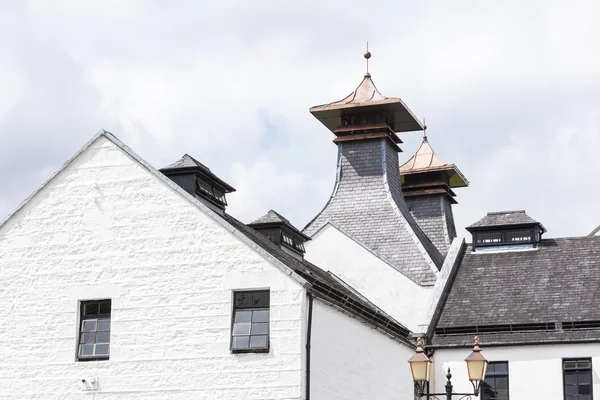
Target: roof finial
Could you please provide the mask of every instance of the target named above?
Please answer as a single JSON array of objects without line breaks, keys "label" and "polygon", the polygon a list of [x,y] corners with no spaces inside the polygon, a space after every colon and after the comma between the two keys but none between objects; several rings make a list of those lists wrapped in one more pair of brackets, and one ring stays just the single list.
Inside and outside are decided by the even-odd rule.
[{"label": "roof finial", "polygon": [[371,58],[371,54],[368,49],[368,40],[367,43],[367,50],[364,54],[364,58],[366,59],[367,73],[366,71],[365,77],[370,77],[369,70],[369,59]]},{"label": "roof finial", "polygon": [[426,140],[427,140],[427,126],[425,120],[425,118],[423,118],[423,128],[424,134],[423,139]]}]

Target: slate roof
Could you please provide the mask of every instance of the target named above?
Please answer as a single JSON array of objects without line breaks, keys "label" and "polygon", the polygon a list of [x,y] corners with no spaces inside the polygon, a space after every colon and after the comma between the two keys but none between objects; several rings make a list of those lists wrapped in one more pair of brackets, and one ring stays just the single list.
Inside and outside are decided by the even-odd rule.
[{"label": "slate roof", "polygon": [[[600,237],[580,237],[542,240],[536,250],[489,253],[473,253],[471,247],[467,249],[454,281],[435,327],[432,343],[437,347],[471,345],[473,335],[478,334],[486,345],[515,344],[538,342],[577,341],[600,341],[600,260]],[[581,329],[573,329],[565,322],[575,322]]]},{"label": "slate roof", "polygon": [[410,331],[352,289],[334,275],[321,269],[315,265],[305,260],[300,260],[288,254],[265,236],[231,216],[224,213],[223,218],[236,229],[291,269],[307,281],[311,286],[308,290],[318,297],[337,306],[373,326],[379,328],[414,349],[414,344],[410,337]]},{"label": "slate roof", "polygon": [[490,212],[484,217],[478,221],[466,228],[468,230],[475,228],[518,225],[523,225],[538,224],[542,228],[543,232],[547,232],[543,225],[526,214],[525,210],[516,210],[514,211],[510,211]]},{"label": "slate roof", "polygon": [[290,223],[291,222],[280,214],[271,209],[269,212],[256,220],[247,225],[251,227],[256,228],[274,226],[279,226],[283,225],[296,234],[305,240],[311,240],[311,237],[306,235]]},{"label": "slate roof", "polygon": [[230,185],[221,179],[216,175],[206,166],[195,159],[188,154],[184,154],[180,159],[169,165],[160,169],[159,171],[163,172],[170,170],[197,170],[201,172],[208,177],[219,184],[225,189],[229,192],[236,192],[235,188]]}]

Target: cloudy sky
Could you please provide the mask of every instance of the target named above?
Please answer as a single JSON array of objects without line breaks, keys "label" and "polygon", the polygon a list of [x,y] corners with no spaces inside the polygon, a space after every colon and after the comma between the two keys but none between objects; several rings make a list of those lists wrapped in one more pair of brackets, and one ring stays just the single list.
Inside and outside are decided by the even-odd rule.
[{"label": "cloudy sky", "polygon": [[[302,228],[323,206],[331,193],[335,172],[336,152],[332,134],[307,112],[310,106],[340,99],[356,88],[365,71],[363,55],[367,39],[373,54],[369,71],[382,94],[401,97],[418,117],[426,117],[431,145],[444,161],[456,163],[471,182],[471,187],[457,190],[459,203],[455,210],[458,226],[466,226],[492,210],[524,209],[548,227],[548,236],[586,235],[600,223],[600,31],[600,1],[460,1],[257,1],[48,1],[14,1],[0,4],[0,220],[102,127],[110,131],[158,168],[190,153],[239,190],[229,196],[230,212],[247,223],[273,208]],[[403,134],[402,162],[412,155],[422,138],[417,132]]]}]

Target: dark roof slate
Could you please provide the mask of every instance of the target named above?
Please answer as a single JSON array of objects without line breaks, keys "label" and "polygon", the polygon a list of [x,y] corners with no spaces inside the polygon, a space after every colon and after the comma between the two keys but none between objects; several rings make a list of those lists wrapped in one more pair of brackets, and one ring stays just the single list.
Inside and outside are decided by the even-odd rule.
[{"label": "dark roof slate", "polygon": [[531,224],[539,223],[526,214],[525,210],[517,210],[514,211],[489,212],[486,216],[468,227],[469,228],[496,226],[516,225]]},{"label": "dark roof slate", "polygon": [[269,212],[256,220],[250,223],[250,225],[256,224],[275,223],[280,223],[289,224],[289,220],[288,220],[280,214],[271,209]]},{"label": "dark roof slate", "polygon": [[412,348],[414,344],[410,338],[410,331],[367,300],[352,290],[332,274],[305,260],[300,260],[287,253],[265,236],[231,216],[224,213],[223,218],[251,240],[294,271],[312,285],[308,290],[318,297],[334,304],[347,312],[384,331]]},{"label": "dark roof slate", "polygon": [[247,225],[251,227],[258,229],[262,227],[279,226],[283,225],[300,237],[306,241],[311,240],[311,237],[306,235],[289,222],[291,221],[288,220],[280,214],[271,209],[269,212],[256,220]]},{"label": "dark roof slate", "polygon": [[216,175],[206,166],[188,154],[184,154],[180,159],[171,164],[160,169],[159,171],[164,173],[169,171],[178,170],[195,170],[199,171],[214,181],[222,186],[228,192],[234,192],[236,189],[224,181]]},{"label": "dark roof slate", "polygon": [[[556,334],[556,340],[584,334],[561,333],[561,323],[569,321],[600,321],[600,289],[600,237],[577,237],[579,238],[543,239],[535,250],[488,253],[473,253],[471,247],[467,249],[436,326],[436,332],[441,328],[473,327],[541,323],[555,323],[559,332],[553,331],[548,335],[542,332],[514,332],[510,334],[485,334],[494,337],[496,342],[513,343],[530,340],[541,335],[550,339]],[[434,343],[449,345],[459,343],[462,335],[445,335],[435,334]],[[472,340],[473,334],[463,336]],[[600,330],[595,338],[600,340]]]}]

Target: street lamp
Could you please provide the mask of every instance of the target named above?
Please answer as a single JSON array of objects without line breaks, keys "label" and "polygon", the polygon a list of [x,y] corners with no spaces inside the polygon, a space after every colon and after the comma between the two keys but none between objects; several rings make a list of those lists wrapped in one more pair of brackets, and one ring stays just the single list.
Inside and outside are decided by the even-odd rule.
[{"label": "street lamp", "polygon": [[475,336],[475,344],[472,353],[464,360],[466,361],[469,378],[473,386],[473,393],[469,394],[461,393],[453,393],[453,386],[451,382],[451,374],[449,368],[446,376],[447,382],[445,386],[447,392],[441,393],[425,394],[425,390],[429,381],[429,373],[431,362],[424,351],[422,338],[418,338],[416,352],[408,361],[410,365],[417,394],[420,398],[426,395],[426,399],[441,399],[437,396],[446,396],[446,400],[451,400],[454,395],[464,398],[471,398],[471,396],[479,396],[481,382],[485,377],[486,368],[488,363],[481,353],[479,338]]}]

